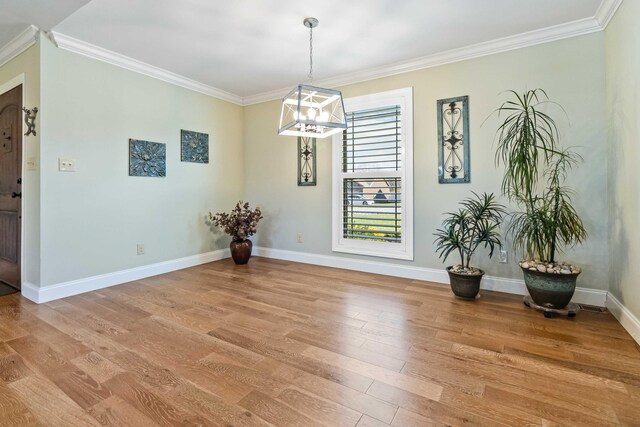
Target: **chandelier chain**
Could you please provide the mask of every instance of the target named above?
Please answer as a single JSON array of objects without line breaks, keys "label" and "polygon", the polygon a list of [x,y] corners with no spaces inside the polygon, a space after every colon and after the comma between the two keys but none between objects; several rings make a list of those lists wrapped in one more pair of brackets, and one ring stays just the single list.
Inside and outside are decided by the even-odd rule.
[{"label": "chandelier chain", "polygon": [[310,66],[308,78],[311,83],[313,82],[313,27],[310,27]]}]

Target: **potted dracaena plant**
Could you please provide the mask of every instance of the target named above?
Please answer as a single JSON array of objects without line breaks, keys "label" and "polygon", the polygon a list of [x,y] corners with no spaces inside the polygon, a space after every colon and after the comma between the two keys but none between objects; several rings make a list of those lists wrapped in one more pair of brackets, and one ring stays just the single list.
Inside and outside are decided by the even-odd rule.
[{"label": "potted dracaena plant", "polygon": [[539,88],[520,94],[514,91],[509,91],[513,98],[503,103],[494,113],[505,118],[497,131],[497,148],[495,158],[497,165],[503,164],[505,169],[502,184],[502,192],[519,210],[511,214],[507,232],[512,236],[514,248],[525,256],[519,263],[523,272],[526,286],[534,302],[540,306],[555,309],[562,309],[569,303],[575,290],[577,277],[581,271],[579,267],[568,263],[557,261],[558,252],[582,242],[588,237],[583,223],[572,204],[571,196],[575,193],[563,184],[569,172],[582,158],[572,150],[560,148],[559,134],[555,120],[544,111],[546,106],[563,108],[556,103],[550,101],[545,91]]},{"label": "potted dracaena plant", "polygon": [[474,197],[467,198],[461,202],[458,211],[447,213],[441,228],[436,230],[435,237],[436,251],[444,262],[452,252],[456,252],[460,258],[460,263],[446,268],[449,275],[451,288],[456,296],[463,299],[475,299],[479,291],[484,271],[471,265],[472,257],[480,245],[489,249],[489,257],[492,257],[495,247],[501,247],[500,232],[499,228],[505,213],[504,206],[496,202],[494,195],[484,193],[480,195],[473,193]]},{"label": "potted dracaena plant", "polygon": [[243,204],[240,200],[229,214],[225,212],[213,214],[209,212],[208,217],[208,221],[218,227],[223,229],[225,233],[231,236],[232,240],[230,244],[231,254],[233,259],[236,264],[247,264],[250,258],[252,249],[252,242],[247,238],[256,233],[258,223],[263,217],[259,206],[252,210],[248,202]]}]

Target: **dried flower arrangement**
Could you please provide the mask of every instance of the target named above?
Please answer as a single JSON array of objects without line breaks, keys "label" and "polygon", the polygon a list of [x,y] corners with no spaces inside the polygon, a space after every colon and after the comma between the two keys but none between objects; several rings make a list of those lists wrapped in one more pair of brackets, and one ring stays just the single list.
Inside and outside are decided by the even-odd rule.
[{"label": "dried flower arrangement", "polygon": [[209,211],[208,220],[216,226],[223,229],[225,233],[231,236],[233,241],[243,241],[256,233],[257,224],[263,217],[259,206],[251,210],[248,202],[243,204],[240,200],[229,214],[225,212],[213,214]]}]

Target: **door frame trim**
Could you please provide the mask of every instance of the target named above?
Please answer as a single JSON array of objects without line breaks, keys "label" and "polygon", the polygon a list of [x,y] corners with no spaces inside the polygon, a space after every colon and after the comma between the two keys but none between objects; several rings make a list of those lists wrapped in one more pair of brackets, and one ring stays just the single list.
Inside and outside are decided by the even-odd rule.
[{"label": "door frame trim", "polygon": [[[20,225],[21,230],[20,243],[20,281],[21,293],[24,288],[26,267],[29,263],[26,261],[25,246],[25,197],[21,197],[21,221]],[[25,73],[21,73],[5,82],[0,85],[0,96],[11,90],[21,85],[22,85],[22,92],[21,97],[23,105],[19,107],[22,109],[25,103],[27,92]],[[21,163],[20,167],[23,189],[25,184],[26,146],[24,135],[21,135],[22,143]],[[21,115],[20,119],[24,124],[24,111],[21,111]]]}]

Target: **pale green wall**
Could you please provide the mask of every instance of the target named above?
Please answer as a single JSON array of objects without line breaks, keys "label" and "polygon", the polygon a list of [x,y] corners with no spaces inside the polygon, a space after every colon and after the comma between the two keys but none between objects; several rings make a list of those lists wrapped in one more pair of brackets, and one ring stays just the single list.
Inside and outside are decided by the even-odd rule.
[{"label": "pale green wall", "polygon": [[[202,253],[228,246],[228,238],[215,238],[203,220],[209,210],[229,210],[242,195],[243,186],[242,129],[243,111],[241,107],[92,59],[55,48],[49,40],[42,38],[42,161],[42,286],[50,285]],[[128,138],[167,143],[167,178],[128,177]],[[180,129],[207,132],[210,136],[210,164],[180,162]],[[77,173],[58,172],[58,157],[76,159]],[[146,255],[136,256],[136,243],[145,243]]]},{"label": "pale green wall", "polygon": [[[40,174],[38,168],[34,171],[24,171],[22,187],[23,199],[23,208],[22,221],[24,237],[23,242],[23,262],[22,281],[38,285],[40,281]],[[29,108],[38,107],[41,111],[40,104],[40,51],[39,44],[35,44],[12,60],[0,67],[0,86],[23,74],[25,82],[23,88],[23,104]],[[39,160],[39,152],[41,132],[40,120],[41,112],[36,119],[36,129],[37,135],[33,136],[23,137],[23,164],[29,157]]]},{"label": "pale green wall", "polygon": [[[499,192],[501,172],[494,167],[494,135],[499,121],[494,118],[482,123],[505,97],[499,94],[508,89],[544,88],[552,99],[564,107],[570,117],[570,127],[560,112],[556,117],[561,126],[562,140],[565,145],[579,146],[585,162],[568,181],[576,190],[575,205],[584,220],[590,236],[585,245],[569,252],[565,258],[581,265],[585,271],[579,280],[579,286],[597,289],[608,289],[607,162],[604,75],[604,37],[602,33],[588,35],[352,85],[341,88],[345,97],[354,96],[412,86],[414,90],[414,174],[415,262],[409,262],[347,255],[331,252],[331,140],[318,140],[318,186],[298,188],[296,180],[296,142],[294,137],[277,136],[280,102],[274,101],[246,107],[244,123],[245,199],[263,207],[266,217],[256,242],[259,246],[350,258],[365,259],[431,268],[444,268],[434,252],[432,232],[441,224],[442,213],[455,208],[458,201],[474,191]],[[470,95],[471,184],[438,185],[436,100],[461,95]],[[502,265],[482,254],[476,261],[493,276],[522,278],[516,267],[515,258],[511,252],[509,265]],[[304,232],[304,244],[296,243],[296,232]]]},{"label": "pale green wall", "polygon": [[610,124],[609,143],[609,194],[610,290],[614,296],[628,308],[636,317],[640,317],[640,285],[638,281],[640,277],[640,250],[640,190],[638,186],[640,155],[640,90],[638,86],[638,76],[640,76],[640,29],[637,24],[640,17],[640,2],[633,0],[623,2],[605,32],[607,109]]},{"label": "pale green wall", "polygon": [[[46,286],[224,248],[229,239],[211,232],[203,217],[210,210],[228,210],[240,197],[263,207],[266,214],[255,243],[264,247],[435,268],[444,267],[433,252],[433,230],[440,225],[441,213],[454,208],[459,200],[474,191],[498,191],[501,174],[493,165],[495,118],[481,124],[502,99],[500,91],[542,87],[569,112],[571,127],[560,117],[564,144],[579,145],[586,162],[569,181],[577,190],[575,201],[591,236],[587,244],[568,253],[566,258],[584,266],[579,286],[608,289],[608,232],[604,48],[604,34],[599,33],[343,87],[344,97],[414,86],[414,129],[415,261],[409,262],[332,253],[331,248],[331,141],[318,140],[318,187],[297,187],[295,139],[277,136],[278,100],[243,108],[54,47],[48,39],[20,56],[32,58],[29,67],[16,60],[0,69],[0,81],[17,68],[30,68],[32,76],[42,73],[41,114],[42,154],[37,151],[39,142],[31,144],[32,155],[38,157],[41,177],[41,235],[29,236],[33,266],[40,260],[39,241],[42,248],[41,270],[34,270],[29,282]],[[472,171],[472,184],[438,185],[435,100],[458,95],[470,95]],[[167,143],[167,178],[128,178],[128,138],[135,138]],[[210,133],[211,163],[206,165],[179,162],[179,131],[183,128]],[[509,266],[501,265],[482,254],[476,261],[494,276],[520,278],[511,252]],[[57,172],[58,156],[77,160],[77,173]],[[136,256],[136,243],[145,243],[147,254]],[[296,243],[296,232],[304,232],[305,243]],[[38,183],[38,172],[32,172],[31,183]],[[28,103],[41,104],[37,98]],[[39,213],[36,205],[32,218]]]}]

